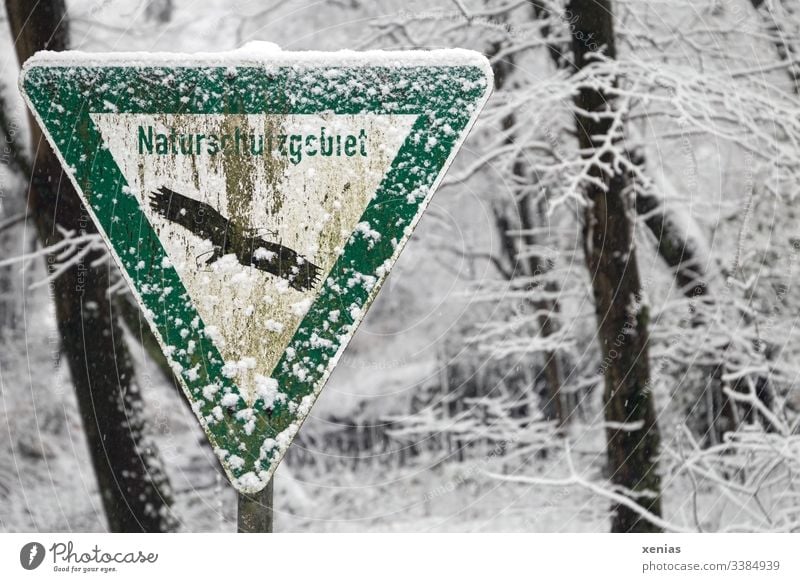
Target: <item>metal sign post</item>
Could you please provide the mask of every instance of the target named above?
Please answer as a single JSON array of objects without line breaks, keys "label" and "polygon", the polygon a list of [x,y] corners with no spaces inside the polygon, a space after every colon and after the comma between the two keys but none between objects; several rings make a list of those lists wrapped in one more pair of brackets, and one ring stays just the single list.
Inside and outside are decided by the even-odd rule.
[{"label": "metal sign post", "polygon": [[266,487],[253,494],[237,492],[237,533],[273,533],[273,496],[274,478],[269,481]]}]

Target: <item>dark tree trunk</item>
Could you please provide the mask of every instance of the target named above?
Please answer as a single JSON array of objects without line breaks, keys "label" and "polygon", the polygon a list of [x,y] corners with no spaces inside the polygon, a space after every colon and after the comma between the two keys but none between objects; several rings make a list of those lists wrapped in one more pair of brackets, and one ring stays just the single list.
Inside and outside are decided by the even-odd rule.
[{"label": "dark tree trunk", "polygon": [[[714,298],[709,288],[707,266],[703,262],[703,254],[698,252],[698,246],[701,242],[693,239],[680,225],[659,193],[640,185],[635,190],[635,207],[637,214],[654,236],[657,250],[661,258],[675,272],[675,279],[684,296],[690,301],[690,309],[696,314],[691,324],[695,327],[706,325],[696,307],[697,303],[713,304]],[[726,431],[735,430],[737,424],[735,410],[736,404],[731,402],[725,394],[717,372],[725,367],[725,363],[721,361],[716,364],[705,366],[706,385],[697,393],[697,399],[704,402],[699,406],[694,400],[689,407],[693,411],[704,409],[706,400],[710,408],[692,426],[705,442],[715,445]],[[575,69],[577,65],[568,58],[569,48],[557,41],[547,43],[548,53],[557,69]],[[550,19],[557,7],[549,2],[531,0],[531,4],[534,18],[544,21]],[[643,169],[647,163],[642,151],[627,152],[632,163]],[[783,43],[778,49],[779,56],[785,58],[795,52],[791,45]],[[547,41],[552,36],[550,26],[545,24],[540,32]],[[765,0],[751,0],[756,9],[763,6]],[[768,378],[763,377],[758,379],[760,385],[770,386]],[[559,16],[568,16],[572,22],[578,15],[570,12]],[[796,80],[795,69],[790,67],[789,75],[792,80]],[[764,18],[767,14],[763,9],[759,12]],[[596,36],[591,38],[590,43],[596,40]]]},{"label": "dark tree trunk", "polygon": [[[24,302],[24,288],[25,272],[16,265],[0,267],[0,344],[19,334]],[[0,260],[10,256],[19,256],[28,250],[29,242],[24,235],[25,210],[23,195],[16,193],[5,197],[0,194]],[[0,132],[0,143],[7,137]],[[4,354],[0,352],[0,361],[4,360]],[[7,183],[1,187],[8,188]]]},{"label": "dark tree trunk", "polygon": [[[104,253],[95,250],[56,278],[51,286],[64,357],[70,370],[94,468],[110,529],[116,532],[154,532],[174,530],[175,522],[170,510],[171,494],[156,448],[145,435],[142,398],[135,380],[132,361],[108,294],[110,265],[94,266]],[[36,123],[30,120],[32,139],[36,154],[31,172],[29,206],[41,243],[47,247],[64,238],[59,228],[75,232],[95,232],[93,224]],[[20,64],[40,49],[63,50],[68,47],[68,31],[64,0],[6,0],[7,13]],[[56,258],[48,256],[48,269],[52,272]]]},{"label": "dark tree trunk", "polygon": [[[636,212],[643,217],[646,225],[658,242],[657,251],[666,264],[675,270],[677,280],[687,297],[697,297],[707,294],[705,265],[700,264],[695,249],[695,241],[691,241],[675,221],[657,193],[647,191],[643,188],[636,188]],[[568,59],[569,48],[554,41],[547,44],[548,54],[556,68],[576,70],[578,65]],[[547,20],[556,8],[540,0],[530,0],[534,19]],[[630,153],[631,162],[643,168],[646,161],[641,151]],[[585,54],[588,48],[586,44],[592,45],[599,38],[595,34],[587,41],[579,41],[573,37],[573,43],[578,42]],[[546,24],[541,30],[542,37],[549,39],[552,31]],[[569,9],[561,18],[568,14],[573,21],[579,15]]]},{"label": "dark tree trunk", "polygon": [[142,349],[143,354],[155,364],[164,380],[173,385],[178,395],[186,405],[190,406],[175,374],[161,348],[156,337],[147,323],[140,309],[131,293],[121,293],[114,296],[113,304],[116,314]]},{"label": "dark tree trunk", "polygon": [[796,40],[791,32],[787,32],[781,24],[783,14],[774,12],[771,6],[776,5],[790,15],[795,8],[785,0],[775,0],[771,2],[767,0],[749,0],[768,34],[772,37],[772,42],[779,59],[787,63],[787,74],[792,86],[792,91],[796,94],[800,93],[800,64],[797,59],[797,50],[793,41]]},{"label": "dark tree trunk", "polygon": [[[604,398],[609,471],[612,482],[621,487],[638,503],[654,515],[661,514],[660,479],[657,470],[659,435],[651,396],[648,351],[648,310],[642,303],[640,279],[634,241],[635,209],[628,175],[618,171],[609,176],[596,164],[590,168],[590,175],[604,185],[587,184],[585,193],[587,198],[583,219],[585,257],[593,288],[605,382]],[[576,18],[572,47],[576,66],[580,71],[591,64],[590,45],[595,48],[594,43],[610,58],[616,57],[611,0],[570,0],[567,7]],[[610,133],[612,120],[591,114],[613,111],[613,98],[601,89],[584,85],[575,97],[577,133],[580,147],[587,157],[592,156],[603,138]],[[613,508],[612,532],[653,532],[661,529],[626,506],[618,504]],[[613,167],[612,152],[601,156],[600,163]]]},{"label": "dark tree trunk", "polygon": [[149,0],[145,11],[145,15],[147,19],[156,21],[163,24],[169,22],[172,18],[174,8],[173,4],[173,0]]},{"label": "dark tree trunk", "polygon": [[[24,234],[24,224],[26,220],[25,201],[21,192],[9,192],[13,188],[19,190],[30,174],[30,162],[24,154],[20,145],[25,128],[23,120],[13,118],[7,102],[8,94],[12,89],[0,84],[0,164],[6,168],[7,173],[14,176],[0,186],[0,259],[23,254],[28,249],[30,242]],[[26,276],[17,265],[0,267],[0,340],[6,340],[18,333],[24,304],[24,282]],[[5,356],[0,352],[0,361]]]},{"label": "dark tree trunk", "polygon": [[[524,276],[530,281],[528,291],[532,294],[539,284],[538,280],[547,273],[551,267],[547,260],[531,254],[524,260],[520,258],[520,252],[537,244],[533,230],[536,225],[529,195],[520,196],[514,191],[515,207],[519,229],[524,231],[524,235],[516,236],[510,234],[511,228],[509,219],[501,213],[495,216],[504,256],[510,267],[506,271],[509,277]],[[547,420],[556,420],[561,427],[569,421],[569,415],[565,408],[561,392],[562,378],[559,354],[554,350],[545,350],[542,355],[544,376],[548,393],[541,395],[542,411]],[[531,298],[525,301],[535,313],[541,337],[548,338],[555,334],[557,325],[553,317],[559,310],[558,302],[544,298],[536,299]],[[495,87],[499,89],[504,88],[514,67],[513,59],[510,57],[505,60],[495,63],[493,67],[494,71]],[[532,183],[535,178],[528,170],[522,156],[518,155],[512,165],[512,174],[525,184]],[[507,134],[506,143],[513,143],[515,137],[516,115],[511,113],[502,119],[502,128]],[[544,284],[544,289],[549,292],[557,291],[553,283]],[[496,45],[491,52],[498,52],[501,47]]]}]

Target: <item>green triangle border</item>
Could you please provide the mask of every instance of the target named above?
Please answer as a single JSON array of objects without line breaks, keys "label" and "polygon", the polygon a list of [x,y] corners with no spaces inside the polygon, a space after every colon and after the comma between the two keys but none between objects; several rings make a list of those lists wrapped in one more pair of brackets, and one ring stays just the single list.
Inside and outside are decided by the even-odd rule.
[{"label": "green triangle border", "polygon": [[[492,84],[491,68],[484,56],[470,50],[342,53],[299,53],[279,52],[260,57],[222,58],[218,55],[157,57],[147,54],[44,53],[28,60],[20,77],[20,89],[114,256],[171,364],[180,372],[182,387],[234,487],[251,494],[265,487],[414,229],[434,191],[489,96]],[[286,399],[267,410],[260,399],[250,408],[241,397],[235,406],[221,406],[222,395],[239,389],[222,374],[222,357],[203,333],[204,327],[177,272],[170,265],[160,241],[144,215],[89,115],[109,112],[161,114],[307,114],[329,112],[336,114],[418,114],[417,120],[361,219],[382,235],[378,241],[368,240],[357,231],[351,237],[289,344],[296,355],[292,359],[284,352],[272,375]],[[377,278],[372,290],[345,284],[356,272]],[[203,388],[216,384],[217,392],[210,398],[203,397]],[[335,307],[343,316],[330,323],[328,313]],[[193,369],[197,372],[189,378],[185,371]],[[189,341],[197,347],[189,354]]]}]

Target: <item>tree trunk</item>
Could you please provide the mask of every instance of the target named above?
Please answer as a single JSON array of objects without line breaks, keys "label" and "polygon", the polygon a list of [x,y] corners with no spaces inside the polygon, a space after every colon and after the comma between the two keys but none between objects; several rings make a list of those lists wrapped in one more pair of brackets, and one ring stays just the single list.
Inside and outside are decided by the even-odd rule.
[{"label": "tree trunk", "polygon": [[[514,191],[515,208],[519,222],[519,228],[525,232],[517,241],[509,232],[511,229],[507,217],[498,214],[495,222],[498,228],[502,248],[509,265],[508,274],[512,278],[516,275],[522,275],[533,280],[528,291],[532,294],[539,283],[535,279],[541,278],[552,266],[540,257],[531,254],[524,262],[519,256],[520,252],[537,244],[532,231],[535,226],[529,195],[520,196]],[[554,350],[545,350],[542,355],[547,393],[540,395],[542,413],[547,420],[556,420],[559,426],[565,425],[569,419],[569,414],[565,409],[561,392],[562,378],[559,354]],[[557,324],[552,316],[560,311],[557,301],[544,298],[537,299],[529,298],[527,303],[535,313],[541,337],[550,338],[556,331]],[[510,57],[506,60],[493,64],[495,87],[500,90],[506,83],[514,65],[513,61]],[[512,172],[515,177],[527,182],[533,182],[534,176],[528,171],[521,155],[517,155],[512,165]],[[502,119],[502,130],[507,133],[506,144],[512,144],[515,138],[514,128],[517,122],[516,116],[512,112]],[[552,292],[557,290],[553,282],[544,285],[545,291]],[[499,52],[501,47],[497,44],[491,52]]]},{"label": "tree trunk", "polygon": [[[26,250],[30,242],[24,238],[24,225],[26,218],[24,196],[20,193],[10,193],[8,190],[20,188],[22,180],[16,181],[14,177],[26,179],[30,172],[29,161],[20,153],[19,142],[25,127],[20,121],[11,117],[6,98],[8,88],[0,84],[0,162],[7,176],[0,188],[0,256],[12,256],[21,254]],[[18,332],[24,303],[24,275],[18,267],[14,266],[0,267],[0,339],[7,339]]]},{"label": "tree trunk", "polygon": [[[132,361],[108,294],[111,267],[106,263],[95,266],[104,253],[93,251],[56,278],[51,286],[64,357],[69,367],[110,530],[117,532],[156,532],[174,529],[175,521],[170,511],[171,493],[156,448],[145,435],[142,398],[135,380]],[[29,196],[29,206],[41,243],[47,247],[64,238],[61,229],[78,233],[95,231],[89,216],[36,123],[31,118],[30,127],[36,155],[33,164]],[[6,0],[6,8],[20,64],[39,49],[64,50],[69,45],[65,0]],[[56,257],[48,255],[48,271],[54,271]]]},{"label": "tree trunk", "polygon": [[[23,282],[24,274],[18,266],[0,267],[0,344],[18,334],[22,317],[24,287]],[[0,195],[0,257],[13,256],[23,254],[27,249],[23,226],[24,218],[24,198],[16,192],[5,200]],[[4,354],[0,353],[0,361],[4,359]],[[4,139],[4,135],[0,134],[0,140]]]},{"label": "tree trunk", "polygon": [[[610,175],[595,163],[590,169],[590,176],[603,184],[587,183],[585,193],[587,199],[583,219],[583,239],[586,263],[591,277],[605,380],[604,397],[608,461],[611,480],[651,514],[660,515],[660,478],[657,472],[659,434],[649,385],[648,332],[648,309],[642,302],[641,287],[634,241],[635,211],[629,179],[625,173],[613,170],[613,154],[607,151],[599,161],[614,173]],[[576,18],[572,47],[576,66],[580,71],[591,63],[589,43],[595,49],[593,42],[610,58],[616,58],[611,0],[570,0],[567,7]],[[591,114],[613,111],[613,98],[598,87],[583,86],[575,96],[577,133],[581,150],[587,158],[593,155],[602,140],[610,133],[612,119]],[[612,532],[653,532],[661,529],[626,506],[618,504],[613,507]]]},{"label": "tree trunk", "polygon": [[[664,204],[662,199],[655,192],[649,192],[644,188],[636,188],[636,212],[645,218],[644,222],[658,242],[657,251],[666,264],[675,270],[676,278],[687,297],[696,297],[706,294],[705,267],[697,259],[695,251],[697,242],[690,239],[670,215],[670,211]],[[557,69],[576,69],[578,65],[567,58],[569,48],[561,45],[559,41],[549,41],[551,31],[549,26],[544,26],[540,32],[548,42],[547,47],[550,58]],[[534,19],[546,20],[556,8],[546,2],[539,0],[530,0]],[[641,167],[645,166],[645,158],[641,151],[629,153],[632,162]],[[579,41],[573,37],[573,46],[576,41],[585,53],[588,49],[587,44],[591,44],[597,39],[596,35],[585,41]],[[579,15],[574,12],[568,12],[573,19]]]},{"label": "tree trunk", "polygon": [[164,24],[169,22],[172,17],[174,8],[173,4],[173,0],[149,0],[145,10],[145,15],[148,20],[152,20]]},{"label": "tree trunk", "polygon": [[[695,310],[695,303],[702,302],[713,304],[714,298],[709,287],[707,268],[698,249],[704,243],[695,239],[680,226],[682,220],[676,219],[660,194],[641,185],[635,189],[635,210],[655,238],[657,251],[661,258],[674,272],[676,282],[686,298],[690,300],[690,309]],[[736,405],[722,392],[723,386],[716,371],[725,367],[724,361],[706,367],[708,382],[696,396],[703,401],[707,400],[712,407],[699,420],[695,429],[705,443],[716,444],[725,432],[736,429],[734,409]],[[576,64],[568,59],[569,49],[558,41],[550,41],[551,31],[549,25],[544,25],[540,32],[547,41],[547,48],[550,59],[558,69],[576,68]],[[540,20],[547,20],[558,7],[548,2],[530,0],[534,18]],[[632,163],[644,169],[647,160],[639,149],[627,153]],[[783,49],[779,47],[778,54],[782,57],[793,53],[792,46],[787,44]],[[702,318],[697,314],[692,321],[693,327],[704,325]],[[751,0],[756,9],[761,7],[765,0]],[[790,79],[795,80],[794,68],[789,68]],[[769,384],[768,378],[759,378],[759,384]],[[699,408],[694,401],[689,407],[693,412]],[[570,19],[575,19],[576,13],[569,12]],[[713,393],[709,399],[704,398],[709,392]]]},{"label": "tree trunk", "polygon": [[116,294],[113,299],[113,306],[119,319],[127,329],[130,334],[137,342],[142,349],[143,354],[151,360],[157,367],[164,381],[173,385],[178,396],[186,405],[190,406],[176,376],[150,327],[145,320],[143,315],[132,294],[129,292]]},{"label": "tree trunk", "polygon": [[[791,31],[786,31],[780,22],[785,15],[793,15],[794,6],[784,0],[749,0],[768,34],[772,37],[772,42],[779,59],[787,63],[787,74],[794,94],[800,93],[800,64],[797,59],[797,50],[793,43],[794,37]],[[776,6],[780,9],[777,11],[772,8]]]}]

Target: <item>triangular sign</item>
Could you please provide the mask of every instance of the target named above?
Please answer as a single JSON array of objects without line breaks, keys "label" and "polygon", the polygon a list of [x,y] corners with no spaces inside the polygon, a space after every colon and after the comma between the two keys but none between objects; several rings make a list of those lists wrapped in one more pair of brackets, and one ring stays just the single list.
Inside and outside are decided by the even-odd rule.
[{"label": "triangular sign", "polygon": [[393,265],[491,90],[491,71],[485,57],[471,51],[296,53],[251,48],[217,55],[42,53],[27,61],[20,80],[22,92],[119,265],[235,488],[252,494],[266,485]]}]

